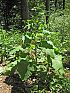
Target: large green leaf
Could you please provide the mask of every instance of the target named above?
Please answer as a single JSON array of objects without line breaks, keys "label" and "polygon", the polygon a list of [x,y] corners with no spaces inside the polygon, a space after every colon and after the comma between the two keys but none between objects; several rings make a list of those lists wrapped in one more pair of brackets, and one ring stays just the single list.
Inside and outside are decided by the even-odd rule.
[{"label": "large green leaf", "polygon": [[60,55],[55,55],[55,57],[56,58],[52,59],[52,66],[55,70],[55,71],[60,73],[62,75],[64,73],[62,61],[62,56]]},{"label": "large green leaf", "polygon": [[46,49],[47,56],[48,55],[50,55],[50,57],[54,58],[55,56],[54,50],[52,49]]},{"label": "large green leaf", "polygon": [[28,76],[31,76],[32,72],[34,69],[33,65],[31,65],[27,62],[26,61],[22,61],[18,64],[17,69],[17,70],[22,80],[26,80],[30,77]]},{"label": "large green leaf", "polygon": [[50,57],[54,58],[55,56],[54,49],[47,49],[43,47],[41,47],[42,51],[48,55],[50,55]]},{"label": "large green leaf", "polygon": [[53,49],[53,45],[54,46],[52,42],[50,41],[42,40],[44,41],[42,41],[40,46],[43,47],[51,49]]},{"label": "large green leaf", "polygon": [[52,41],[47,41],[47,44],[53,47],[54,48],[55,47]]}]

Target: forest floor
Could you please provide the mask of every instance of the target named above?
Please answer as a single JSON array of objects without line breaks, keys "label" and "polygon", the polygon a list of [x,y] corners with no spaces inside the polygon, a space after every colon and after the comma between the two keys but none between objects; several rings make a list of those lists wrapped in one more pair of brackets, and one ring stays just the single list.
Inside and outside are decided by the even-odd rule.
[{"label": "forest floor", "polygon": [[0,76],[0,93],[31,93],[29,92],[28,91],[26,83],[24,86],[24,82],[20,80],[20,79],[16,73],[15,75],[9,76]]},{"label": "forest floor", "polygon": [[0,79],[0,93],[11,93],[11,88],[13,88],[4,82],[6,78],[6,76],[1,76]]},{"label": "forest floor", "polygon": [[[21,81],[21,80],[17,74],[13,74],[15,75],[3,76],[5,75],[0,76],[0,93],[30,93],[25,90],[27,90],[27,86],[29,86],[29,84],[27,84],[27,82],[25,82]],[[3,63],[1,64],[0,65],[2,67],[3,67]],[[30,82],[28,82],[28,83],[29,83]]]},{"label": "forest floor", "polygon": [[[24,82],[22,81],[21,80],[17,74],[15,74],[11,76],[3,76],[5,75],[1,76],[0,77],[0,93],[30,93],[29,90],[30,86],[32,85],[31,81]],[[65,77],[70,78],[70,72],[67,73],[66,71]],[[50,93],[49,91],[48,93]]]}]

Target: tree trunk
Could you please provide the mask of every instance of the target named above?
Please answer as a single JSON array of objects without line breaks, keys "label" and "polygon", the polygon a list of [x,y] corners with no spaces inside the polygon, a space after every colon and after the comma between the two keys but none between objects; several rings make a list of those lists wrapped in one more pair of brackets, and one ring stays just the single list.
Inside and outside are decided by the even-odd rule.
[{"label": "tree trunk", "polygon": [[47,15],[46,16],[46,25],[48,23],[49,13],[49,11],[50,7],[49,9],[50,5],[50,0],[46,0],[45,2],[46,10]]},{"label": "tree trunk", "polygon": [[65,0],[63,0],[63,9],[65,9]]},{"label": "tree trunk", "polygon": [[28,0],[21,0],[21,14],[22,20],[26,20],[29,19],[29,15],[28,4]]},{"label": "tree trunk", "polygon": [[55,0],[55,7],[57,10],[57,0]]},{"label": "tree trunk", "polygon": [[5,5],[4,8],[4,17],[5,25],[5,29],[7,29],[8,31],[10,23],[9,22],[10,18],[9,20],[10,16],[10,12],[12,8],[15,4],[15,0],[4,0]]},{"label": "tree trunk", "polygon": [[[5,26],[6,29],[9,29],[10,23],[10,22],[9,19],[10,21],[11,11],[14,5],[17,5],[18,7],[18,0],[7,0],[3,1],[5,2],[4,12]],[[21,20],[25,20],[29,19],[29,15],[28,6],[28,0],[20,0],[21,5],[20,3],[21,11],[20,9],[21,15]]]}]

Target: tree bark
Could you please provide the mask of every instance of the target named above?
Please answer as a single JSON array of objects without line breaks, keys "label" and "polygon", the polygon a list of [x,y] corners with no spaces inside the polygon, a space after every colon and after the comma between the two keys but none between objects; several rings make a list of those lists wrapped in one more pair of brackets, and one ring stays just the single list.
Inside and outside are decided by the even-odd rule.
[{"label": "tree bark", "polygon": [[65,0],[63,0],[63,9],[65,9]]},{"label": "tree bark", "polygon": [[[4,12],[5,26],[6,29],[9,29],[10,23],[10,22],[9,19],[10,21],[11,11],[14,5],[17,5],[18,7],[18,0],[4,0],[5,3]],[[21,9],[20,10],[21,14],[19,15],[21,15],[21,19],[24,20],[25,20],[29,19],[29,15],[28,4],[28,0],[20,0],[20,5]]]},{"label": "tree bark", "polygon": [[50,0],[46,0],[45,2],[46,10],[47,15],[46,16],[46,25],[48,22],[49,14],[50,4]]},{"label": "tree bark", "polygon": [[55,7],[57,10],[57,0],[55,0]]},{"label": "tree bark", "polygon": [[21,0],[21,14],[22,20],[26,20],[29,19],[29,13],[28,4],[28,0]]}]

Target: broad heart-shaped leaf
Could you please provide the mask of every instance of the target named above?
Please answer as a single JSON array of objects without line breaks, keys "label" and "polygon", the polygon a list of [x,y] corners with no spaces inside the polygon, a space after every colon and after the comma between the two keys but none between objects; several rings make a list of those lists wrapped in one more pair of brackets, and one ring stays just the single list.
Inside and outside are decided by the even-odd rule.
[{"label": "broad heart-shaped leaf", "polygon": [[33,65],[29,65],[31,64],[25,61],[21,61],[18,65],[17,68],[17,72],[18,70],[19,76],[20,76],[22,80],[27,80],[29,77],[30,75],[31,77],[32,71],[34,71],[34,69]]},{"label": "broad heart-shaped leaf", "polygon": [[47,41],[47,44],[51,45],[54,49],[55,47],[52,41]]},{"label": "broad heart-shaped leaf", "polygon": [[48,55],[53,58],[54,58],[56,54],[55,55],[54,49],[47,49],[43,47],[41,47],[41,50]]},{"label": "broad heart-shaped leaf", "polygon": [[47,55],[51,55],[49,56],[53,58],[55,57],[54,49],[46,49],[46,50]]},{"label": "broad heart-shaped leaf", "polygon": [[50,41],[42,40],[44,41],[42,41],[40,46],[43,47],[51,49],[55,48],[54,47],[53,43]]},{"label": "broad heart-shaped leaf", "polygon": [[56,58],[52,59],[52,66],[55,70],[55,71],[60,73],[58,74],[62,74],[60,75],[64,74],[63,66],[62,61],[62,56],[60,55],[55,55],[55,57]]}]

